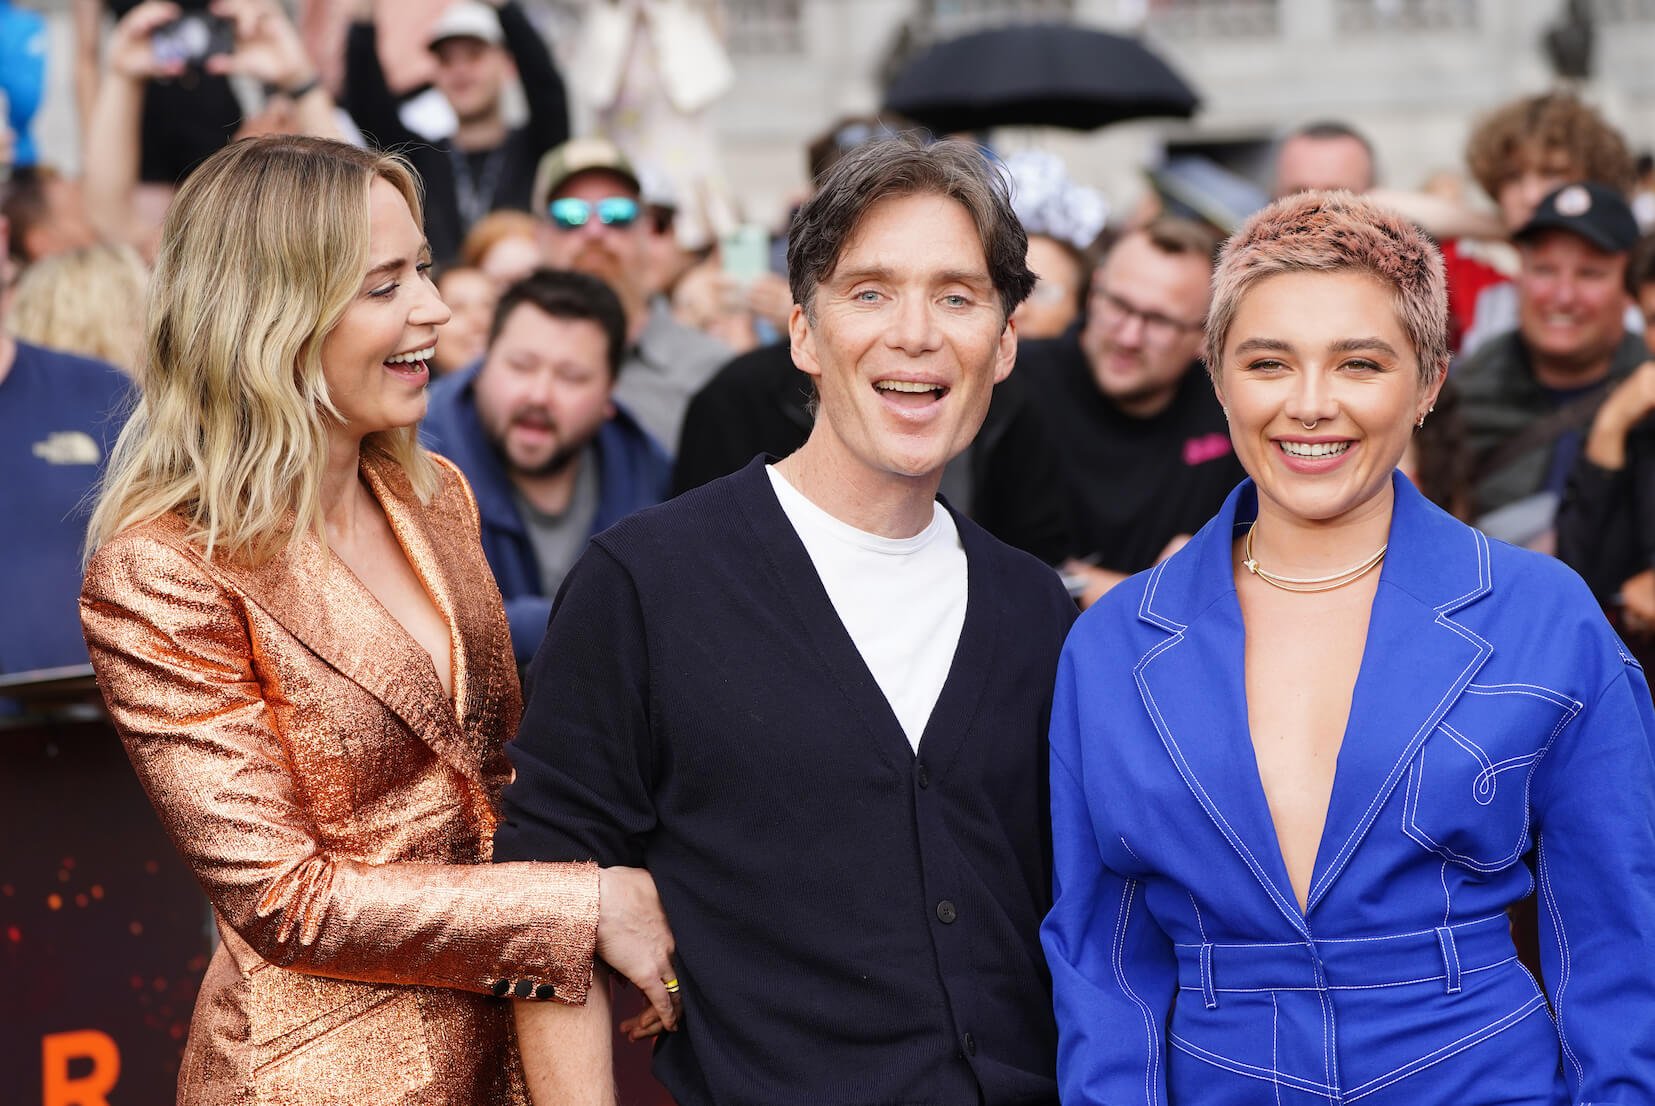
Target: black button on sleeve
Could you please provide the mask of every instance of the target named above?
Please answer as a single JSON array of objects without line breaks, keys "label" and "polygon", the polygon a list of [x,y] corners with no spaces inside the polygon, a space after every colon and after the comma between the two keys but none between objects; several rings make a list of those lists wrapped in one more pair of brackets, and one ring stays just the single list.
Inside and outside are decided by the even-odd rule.
[{"label": "black button on sleeve", "polygon": [[496,979],[491,986],[491,993],[496,997],[505,998],[511,991],[512,983],[509,979]]},{"label": "black button on sleeve", "polygon": [[555,988],[552,984],[546,983],[542,983],[535,988],[534,997],[539,1000],[549,1000],[555,997]]},{"label": "black button on sleeve", "polygon": [[937,917],[943,924],[951,924],[957,919],[957,910],[955,904],[950,900],[945,899],[938,903],[936,910]]},{"label": "black button on sleeve", "polygon": [[512,992],[517,998],[524,999],[528,999],[533,995],[534,985],[531,980],[525,979],[519,979]]}]

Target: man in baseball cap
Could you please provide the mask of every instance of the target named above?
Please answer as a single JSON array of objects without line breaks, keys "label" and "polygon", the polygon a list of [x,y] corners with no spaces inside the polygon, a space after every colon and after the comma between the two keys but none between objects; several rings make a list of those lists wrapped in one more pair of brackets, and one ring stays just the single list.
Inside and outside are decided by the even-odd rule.
[{"label": "man in baseball cap", "polygon": [[[502,208],[529,209],[534,168],[542,153],[568,137],[568,108],[565,90],[546,43],[516,0],[458,0],[444,8],[424,38],[436,62],[432,83],[452,108],[458,124],[452,135],[433,142],[414,133],[404,123],[381,70],[372,0],[356,0],[346,46],[346,103],[364,134],[377,148],[402,150],[426,183],[425,230],[437,262],[446,264],[456,256],[467,230],[487,213]],[[529,115],[521,126],[510,127],[503,112],[502,94],[514,77],[520,78]]]},{"label": "man in baseball cap", "polygon": [[629,343],[613,397],[671,454],[675,453],[688,401],[731,355],[731,351],[716,340],[675,320],[664,302],[650,297],[647,253],[649,230],[646,221],[639,175],[622,151],[608,138],[593,136],[574,139],[546,153],[536,169],[532,206],[541,219],[540,244],[546,266],[587,273],[604,281],[619,296],[627,316]]},{"label": "man in baseball cap", "polygon": [[1627,331],[1626,319],[1631,300],[1624,283],[1628,256],[1638,237],[1638,226],[1627,202],[1617,190],[1600,182],[1567,183],[1546,196],[1514,237],[1521,254],[1517,328],[1491,339],[1454,367],[1450,377],[1462,394],[1463,415],[1473,456],[1473,503],[1479,517],[1498,510],[1491,534],[1548,549],[1552,520],[1591,422],[1607,393],[1648,357],[1641,336]]}]

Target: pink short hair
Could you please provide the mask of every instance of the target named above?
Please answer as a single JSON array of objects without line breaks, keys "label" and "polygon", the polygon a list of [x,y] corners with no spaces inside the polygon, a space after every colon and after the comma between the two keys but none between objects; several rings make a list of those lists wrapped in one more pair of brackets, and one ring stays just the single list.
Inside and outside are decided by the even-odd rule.
[{"label": "pink short hair", "polygon": [[1278,200],[1251,217],[1223,246],[1213,277],[1213,296],[1205,336],[1204,361],[1216,380],[1227,336],[1244,295],[1261,280],[1278,274],[1306,272],[1355,272],[1370,275],[1391,288],[1397,318],[1414,348],[1422,385],[1431,385],[1446,372],[1449,356],[1446,283],[1442,255],[1427,235],[1409,222],[1371,202],[1344,191],[1322,192],[1310,191]]}]

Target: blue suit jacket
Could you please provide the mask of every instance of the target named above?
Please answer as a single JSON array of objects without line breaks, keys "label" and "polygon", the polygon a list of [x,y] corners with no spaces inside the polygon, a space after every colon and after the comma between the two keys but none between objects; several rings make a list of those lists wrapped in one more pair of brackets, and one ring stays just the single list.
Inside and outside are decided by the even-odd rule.
[{"label": "blue suit jacket", "polygon": [[[482,547],[505,603],[515,655],[520,666],[528,663],[545,633],[554,596],[544,595],[533,544],[515,502],[511,482],[497,452],[477,417],[474,382],[482,366],[479,362],[430,385],[427,415],[420,428],[423,444],[453,461],[471,484],[480,511]],[[615,416],[603,424],[594,443],[600,474],[599,502],[591,533],[596,535],[638,509],[662,502],[669,494],[672,464],[664,451],[619,404]]]},{"label": "blue suit jacket", "polygon": [[[1655,1102],[1655,722],[1648,687],[1577,576],[1556,561],[1490,541],[1432,506],[1398,475],[1392,529],[1305,911],[1299,909],[1281,858],[1246,724],[1243,628],[1233,582],[1232,541],[1256,512],[1256,491],[1245,482],[1179,555],[1120,586],[1078,621],[1065,646],[1054,699],[1051,738],[1056,900],[1041,932],[1052,970],[1060,1034],[1059,1074],[1065,1104],[1202,1103],[1538,1104]],[[1503,910],[1536,886],[1524,857],[1534,847],[1538,861],[1542,954],[1556,1024],[1535,981],[1515,959]]]}]

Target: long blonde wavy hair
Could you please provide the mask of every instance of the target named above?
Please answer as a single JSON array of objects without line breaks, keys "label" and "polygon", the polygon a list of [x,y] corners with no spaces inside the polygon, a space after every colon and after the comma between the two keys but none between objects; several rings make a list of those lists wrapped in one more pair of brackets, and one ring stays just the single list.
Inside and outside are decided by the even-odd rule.
[{"label": "long blonde wavy hair", "polygon": [[[350,304],[369,264],[369,189],[376,176],[393,185],[408,203],[417,224],[422,220],[418,181],[404,160],[315,137],[274,136],[234,142],[205,161],[182,186],[166,218],[152,280],[140,398],[114,448],[89,526],[87,555],[122,529],[174,511],[183,516],[210,558],[218,551],[256,564],[269,559],[308,528],[324,541],[320,488],[327,459],[329,427],[342,419],[329,396],[320,358],[323,342]],[[361,452],[400,464],[420,499],[428,503],[439,482],[438,469],[418,445],[416,427],[372,433],[363,440]]]}]

